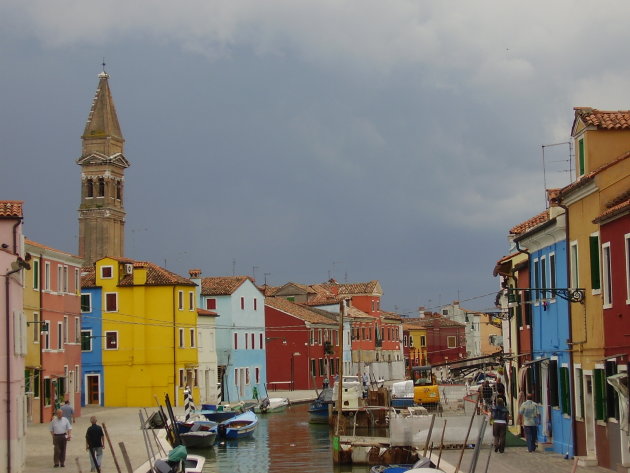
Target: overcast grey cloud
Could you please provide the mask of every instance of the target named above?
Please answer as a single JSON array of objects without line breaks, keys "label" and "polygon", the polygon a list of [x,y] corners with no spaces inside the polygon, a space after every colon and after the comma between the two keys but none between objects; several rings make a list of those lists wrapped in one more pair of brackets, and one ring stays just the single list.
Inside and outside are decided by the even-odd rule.
[{"label": "overcast grey cloud", "polygon": [[494,262],[507,252],[507,229],[544,209],[544,188],[568,184],[568,146],[547,147],[543,174],[541,145],[568,141],[574,106],[629,109],[627,28],[630,6],[626,1],[454,1],[450,2],[349,0],[345,1],[121,1],[34,0],[26,2],[0,2],[0,135],[4,167],[0,175],[0,199],[24,199],[26,234],[35,241],[76,253],[80,168],[74,164],[104,55],[131,166],[126,172],[127,256],[156,262],[184,275],[191,267],[201,267],[206,275],[255,273],[258,281],[279,284],[292,280],[313,284],[332,276],[342,281],[380,280],[384,288],[383,308],[407,313],[460,298],[468,308],[488,308],[498,283],[491,275]]}]

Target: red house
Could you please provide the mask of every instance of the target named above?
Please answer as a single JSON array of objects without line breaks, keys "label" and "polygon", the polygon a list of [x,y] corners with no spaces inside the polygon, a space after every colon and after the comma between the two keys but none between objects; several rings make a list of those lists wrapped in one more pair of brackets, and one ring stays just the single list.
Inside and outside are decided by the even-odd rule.
[{"label": "red house", "polygon": [[605,356],[612,356],[625,354],[627,359],[630,355],[627,332],[630,325],[630,284],[628,270],[630,262],[630,238],[627,233],[630,226],[630,201],[627,194],[609,202],[608,209],[592,222],[600,225],[602,281],[602,302],[604,319]]},{"label": "red house", "polygon": [[412,322],[425,329],[427,333],[427,350],[428,364],[433,365],[460,360],[466,356],[466,346],[465,325],[447,318],[437,313],[433,313],[425,312],[423,317],[410,319],[406,320]]},{"label": "red house", "polygon": [[267,380],[268,390],[304,390],[322,387],[325,379],[332,381],[339,368],[339,328],[336,314],[298,304],[281,297],[266,297],[265,302],[265,309]]}]

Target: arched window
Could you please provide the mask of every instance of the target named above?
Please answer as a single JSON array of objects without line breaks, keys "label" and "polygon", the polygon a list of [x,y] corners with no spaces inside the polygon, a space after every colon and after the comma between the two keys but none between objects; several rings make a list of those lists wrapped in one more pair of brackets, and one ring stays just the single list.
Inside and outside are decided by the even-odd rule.
[{"label": "arched window", "polygon": [[86,184],[86,196],[90,198],[94,196],[94,184],[92,179],[87,179]]},{"label": "arched window", "polygon": [[119,179],[116,183],[116,198],[117,200],[121,200],[122,198],[122,184],[120,180]]},{"label": "arched window", "polygon": [[98,180],[98,196],[100,197],[104,197],[105,193],[105,182],[103,177],[99,177]]}]

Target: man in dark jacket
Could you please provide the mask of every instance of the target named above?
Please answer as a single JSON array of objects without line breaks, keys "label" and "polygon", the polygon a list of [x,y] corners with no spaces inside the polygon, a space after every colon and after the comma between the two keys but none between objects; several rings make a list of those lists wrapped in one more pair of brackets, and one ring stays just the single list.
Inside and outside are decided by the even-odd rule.
[{"label": "man in dark jacket", "polygon": [[481,391],[482,397],[484,401],[485,407],[488,409],[492,407],[493,389],[488,380],[485,380],[481,388]]},{"label": "man in dark jacket", "polygon": [[100,468],[102,460],[103,450],[105,446],[104,439],[104,433],[102,427],[97,424],[97,418],[93,415],[90,419],[91,424],[86,431],[86,448],[89,452],[91,467],[91,472],[97,471],[100,473]]}]

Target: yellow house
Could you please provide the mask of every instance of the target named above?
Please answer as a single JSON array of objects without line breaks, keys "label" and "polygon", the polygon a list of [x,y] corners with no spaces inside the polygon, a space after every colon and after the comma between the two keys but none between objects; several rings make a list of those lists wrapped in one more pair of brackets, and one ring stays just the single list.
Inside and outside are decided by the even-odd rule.
[{"label": "yellow house", "polygon": [[408,337],[410,366],[422,366],[428,364],[427,349],[427,336],[426,329],[414,323],[404,323],[404,330],[408,331]]},{"label": "yellow house", "polygon": [[198,358],[197,351],[197,314],[195,300],[195,284],[187,279],[149,262],[139,262],[124,258],[105,258],[95,261],[95,286],[101,288],[102,306],[102,359],[104,375],[104,398],[107,406],[155,406],[155,395],[162,404],[167,393],[174,405],[183,405],[183,391],[186,386],[192,387],[194,399],[199,399],[199,389],[197,383]]},{"label": "yellow house", "polygon": [[[561,190],[559,196],[560,205],[568,209],[569,287],[585,289],[583,304],[571,304],[570,310],[572,337],[571,342],[574,372],[576,454],[598,461],[601,466],[612,468],[617,463],[630,464],[630,455],[619,453],[619,443],[610,441],[610,437],[619,437],[619,424],[614,407],[617,401],[608,394],[607,377],[626,369],[625,360],[606,356],[604,331],[602,282],[607,275],[602,273],[602,244],[600,240],[600,226],[593,221],[619,196],[627,194],[630,184],[630,111],[602,111],[590,108],[576,108],[572,132],[576,153],[575,168],[575,181]],[[621,450],[627,452],[627,439]]]}]

